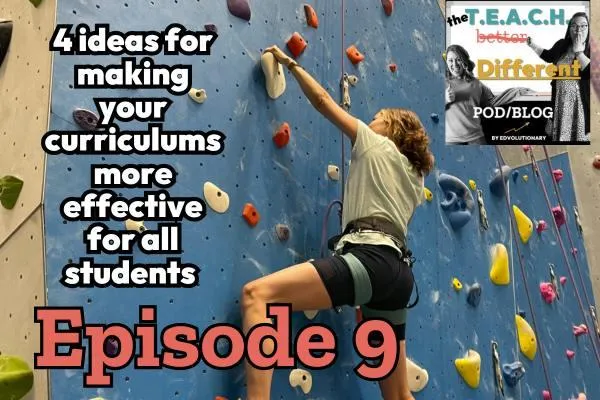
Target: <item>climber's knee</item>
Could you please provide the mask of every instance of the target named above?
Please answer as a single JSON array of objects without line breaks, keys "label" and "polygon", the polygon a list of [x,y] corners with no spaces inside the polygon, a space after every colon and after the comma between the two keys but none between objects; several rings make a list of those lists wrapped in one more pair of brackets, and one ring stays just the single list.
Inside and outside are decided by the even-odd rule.
[{"label": "climber's knee", "polygon": [[253,308],[259,307],[266,303],[268,299],[268,289],[262,284],[256,281],[252,281],[244,285],[242,292],[241,300],[242,312],[245,312]]}]

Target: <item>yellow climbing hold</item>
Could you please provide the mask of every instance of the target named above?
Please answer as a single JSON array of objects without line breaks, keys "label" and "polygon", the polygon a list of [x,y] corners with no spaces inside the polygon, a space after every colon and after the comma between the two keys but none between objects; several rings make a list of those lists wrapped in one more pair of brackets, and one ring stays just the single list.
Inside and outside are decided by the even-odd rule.
[{"label": "yellow climbing hold", "polygon": [[469,387],[474,388],[479,387],[480,377],[481,356],[474,350],[469,350],[464,358],[460,358],[455,360],[455,365],[458,372],[463,379]]},{"label": "yellow climbing hold", "polygon": [[513,210],[515,214],[518,230],[520,237],[523,243],[527,243],[533,231],[533,224],[531,220],[515,205],[513,205]]},{"label": "yellow climbing hold", "polygon": [[473,191],[477,189],[477,186],[475,181],[471,179],[468,182],[470,187]]},{"label": "yellow climbing hold", "polygon": [[526,182],[528,181],[528,175],[523,175],[522,179]]},{"label": "yellow climbing hold", "polygon": [[499,285],[508,285],[510,282],[510,276],[508,256],[506,247],[501,243],[497,243],[492,249],[492,263],[490,271],[490,279],[494,284]]},{"label": "yellow climbing hold", "polygon": [[433,195],[431,191],[427,188],[424,188],[424,196],[427,201],[432,201],[433,197]]},{"label": "yellow climbing hold", "polygon": [[452,281],[452,285],[455,291],[460,291],[462,288],[462,284],[455,276]]},{"label": "yellow climbing hold", "polygon": [[534,359],[537,351],[537,341],[533,330],[526,320],[517,314],[515,315],[515,319],[520,348],[522,353],[528,358],[532,361]]},{"label": "yellow climbing hold", "polygon": [[31,391],[34,383],[34,377],[32,369],[29,366],[23,359],[15,356],[2,355],[0,358],[0,399],[16,400],[21,399]]}]

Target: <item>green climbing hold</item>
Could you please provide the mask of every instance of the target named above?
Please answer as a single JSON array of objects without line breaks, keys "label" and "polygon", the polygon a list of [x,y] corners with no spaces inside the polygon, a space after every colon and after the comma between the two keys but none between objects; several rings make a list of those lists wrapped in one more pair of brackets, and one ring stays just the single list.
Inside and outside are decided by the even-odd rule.
[{"label": "green climbing hold", "polygon": [[19,196],[23,185],[23,181],[13,176],[5,176],[2,178],[0,178],[0,202],[4,208],[8,209],[12,209],[15,205]]},{"label": "green climbing hold", "polygon": [[42,0],[29,0],[34,6],[35,7],[37,8],[42,2]]},{"label": "green climbing hold", "polygon": [[0,400],[20,400],[33,388],[33,372],[26,362],[19,358],[14,356],[0,356]]}]

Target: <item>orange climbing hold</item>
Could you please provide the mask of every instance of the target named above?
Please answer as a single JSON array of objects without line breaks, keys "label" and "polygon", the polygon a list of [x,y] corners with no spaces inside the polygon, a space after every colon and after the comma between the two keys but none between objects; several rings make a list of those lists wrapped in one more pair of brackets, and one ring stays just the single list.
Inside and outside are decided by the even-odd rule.
[{"label": "orange climbing hold", "polygon": [[242,215],[248,224],[253,227],[257,225],[260,219],[260,215],[254,206],[250,203],[246,203],[243,210]]},{"label": "orange climbing hold", "polygon": [[273,136],[273,140],[275,144],[278,148],[282,148],[288,144],[290,137],[290,128],[288,123],[284,121],[284,123],[280,125],[280,126]]},{"label": "orange climbing hold", "polygon": [[389,64],[389,68],[392,73],[395,73],[397,69],[397,65],[398,64],[393,63]]},{"label": "orange climbing hold", "polygon": [[393,12],[394,4],[394,0],[381,0],[384,11],[387,16],[391,16],[391,15]]},{"label": "orange climbing hold", "polygon": [[306,17],[307,23],[310,26],[314,28],[318,28],[319,23],[317,15],[314,9],[311,5],[307,4],[304,4],[304,9]]},{"label": "orange climbing hold", "polygon": [[228,398],[221,396],[215,396],[215,399],[213,400],[228,400]]},{"label": "orange climbing hold", "polygon": [[346,49],[346,53],[351,62],[355,65],[359,63],[364,60],[364,55],[360,53],[360,52],[356,47],[355,45],[351,45]]},{"label": "orange climbing hold", "polygon": [[302,54],[305,49],[307,45],[305,41],[302,37],[298,32],[294,32],[290,38],[287,42],[287,46],[290,51],[296,58]]}]

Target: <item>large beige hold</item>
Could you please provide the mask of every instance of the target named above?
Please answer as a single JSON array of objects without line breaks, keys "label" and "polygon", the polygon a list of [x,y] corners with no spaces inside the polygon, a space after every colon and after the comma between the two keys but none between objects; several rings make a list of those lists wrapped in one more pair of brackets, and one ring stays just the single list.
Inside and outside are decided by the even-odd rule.
[{"label": "large beige hold", "polygon": [[264,52],[261,57],[261,64],[265,79],[266,88],[269,98],[276,99],[282,95],[286,88],[286,83],[284,71],[282,66],[275,58],[273,54],[269,52]]},{"label": "large beige hold", "polygon": [[311,373],[307,371],[302,369],[294,369],[290,372],[289,379],[289,383],[293,388],[298,387],[302,390],[304,394],[308,394],[312,387],[312,378]]},{"label": "large beige hold", "polygon": [[411,392],[418,392],[424,389],[428,382],[428,372],[424,369],[416,364],[411,359],[407,358],[407,372],[408,378],[409,388]]},{"label": "large beige hold", "polygon": [[205,199],[208,204],[215,212],[220,213],[224,213],[228,210],[230,202],[229,196],[226,192],[222,190],[214,184],[210,182],[206,182],[204,185],[204,195]]}]

